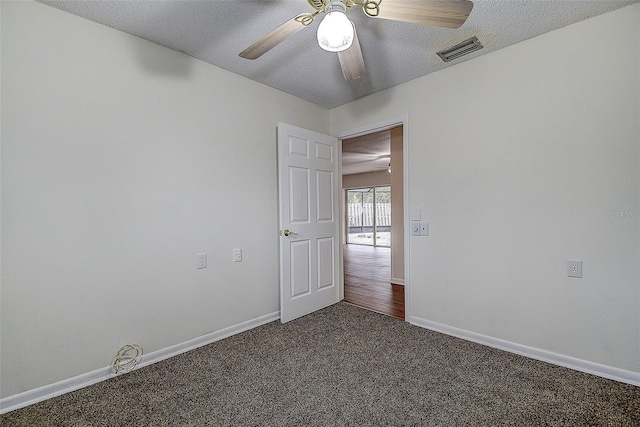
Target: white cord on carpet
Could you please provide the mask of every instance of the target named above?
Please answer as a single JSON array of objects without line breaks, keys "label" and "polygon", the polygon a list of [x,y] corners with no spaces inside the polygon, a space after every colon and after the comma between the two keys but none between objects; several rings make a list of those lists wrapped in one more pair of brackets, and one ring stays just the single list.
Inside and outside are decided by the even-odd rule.
[{"label": "white cord on carpet", "polygon": [[133,371],[141,359],[143,352],[142,347],[137,344],[127,344],[120,349],[114,358],[112,364],[113,371],[117,374]]}]

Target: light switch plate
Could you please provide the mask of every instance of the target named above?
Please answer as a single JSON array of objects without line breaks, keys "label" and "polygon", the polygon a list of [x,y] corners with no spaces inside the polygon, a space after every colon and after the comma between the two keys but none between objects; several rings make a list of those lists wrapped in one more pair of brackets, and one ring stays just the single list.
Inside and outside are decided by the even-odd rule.
[{"label": "light switch plate", "polygon": [[421,209],[416,207],[412,207],[414,208],[411,208],[411,220],[414,221],[420,221],[421,219]]},{"label": "light switch plate", "polygon": [[196,255],[196,269],[202,269],[207,268],[207,254],[205,253],[201,253]]},{"label": "light switch plate", "polygon": [[412,222],[411,225],[411,235],[414,236],[420,236],[421,234],[421,226],[419,222]]},{"label": "light switch plate", "polygon": [[236,262],[241,262],[242,260],[242,249],[236,248],[237,249],[233,249],[233,261]]}]

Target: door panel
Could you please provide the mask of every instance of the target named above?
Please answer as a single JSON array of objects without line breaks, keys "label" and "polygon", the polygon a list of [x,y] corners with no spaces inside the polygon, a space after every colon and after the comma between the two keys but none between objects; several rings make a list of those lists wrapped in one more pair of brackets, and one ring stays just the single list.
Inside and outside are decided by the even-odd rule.
[{"label": "door panel", "polygon": [[334,205],[333,198],[334,192],[332,191],[334,186],[333,183],[333,173],[330,171],[320,170],[316,171],[317,193],[317,220],[320,222],[334,222],[333,209]]},{"label": "door panel", "polygon": [[334,237],[322,238],[317,240],[318,246],[318,290],[334,286],[334,282],[333,281],[335,274],[334,275],[335,268],[333,256],[334,250]]},{"label": "door panel", "polygon": [[289,242],[290,246],[291,262],[291,292],[290,297],[292,299],[310,294],[310,266],[311,268],[309,240],[302,240],[300,241]]},{"label": "door panel", "polygon": [[310,202],[309,195],[309,181],[308,170],[304,168],[294,167],[289,167],[290,177],[289,181],[290,217],[290,223],[309,223],[309,206]]},{"label": "door panel", "polygon": [[278,169],[280,237],[280,269],[281,321],[286,322],[332,304],[339,302],[339,226],[338,201],[339,193],[337,175],[338,144],[336,138],[285,124],[278,123]]}]

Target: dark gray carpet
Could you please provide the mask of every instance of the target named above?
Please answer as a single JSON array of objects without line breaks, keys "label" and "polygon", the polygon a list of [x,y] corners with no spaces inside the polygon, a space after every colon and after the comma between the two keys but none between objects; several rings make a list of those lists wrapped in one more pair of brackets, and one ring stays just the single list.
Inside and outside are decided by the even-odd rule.
[{"label": "dark gray carpet", "polygon": [[284,325],[274,322],[187,353],[72,393],[2,415],[0,424],[20,426],[497,426],[640,426],[640,388],[566,369],[422,329],[392,318],[341,303]]}]

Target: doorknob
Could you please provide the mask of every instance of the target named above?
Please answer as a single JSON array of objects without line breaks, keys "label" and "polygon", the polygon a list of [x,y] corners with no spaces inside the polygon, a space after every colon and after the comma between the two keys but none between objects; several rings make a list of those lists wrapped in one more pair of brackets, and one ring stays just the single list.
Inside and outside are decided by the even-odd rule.
[{"label": "doorknob", "polygon": [[285,229],[283,232],[284,236],[289,236],[296,233],[291,232],[289,229]]}]

